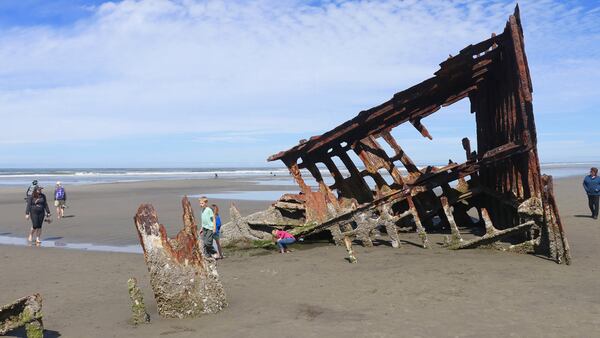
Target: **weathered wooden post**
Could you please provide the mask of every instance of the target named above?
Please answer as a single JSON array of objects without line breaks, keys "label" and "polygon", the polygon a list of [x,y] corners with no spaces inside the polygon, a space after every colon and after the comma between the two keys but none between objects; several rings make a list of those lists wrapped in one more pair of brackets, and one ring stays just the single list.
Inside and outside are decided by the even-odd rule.
[{"label": "weathered wooden post", "polygon": [[216,269],[216,261],[210,257],[206,257],[202,251],[202,243],[197,234],[197,229],[191,205],[186,196],[182,200],[184,228],[174,238],[169,238],[163,225],[159,224],[157,214],[152,204],[141,204],[134,218],[136,227],[144,253],[146,263],[150,273],[151,283],[158,306],[158,311],[161,316],[167,318],[183,318],[196,317],[206,313],[215,313],[227,306],[225,294]]}]

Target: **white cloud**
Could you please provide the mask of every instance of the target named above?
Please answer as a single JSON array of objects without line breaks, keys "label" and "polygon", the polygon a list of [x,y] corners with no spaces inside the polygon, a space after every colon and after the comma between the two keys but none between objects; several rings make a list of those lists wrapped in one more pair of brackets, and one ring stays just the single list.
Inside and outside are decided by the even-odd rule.
[{"label": "white cloud", "polygon": [[[466,45],[487,38],[491,32],[501,32],[514,3],[502,1],[382,1],[330,2],[322,6],[308,6],[299,1],[247,1],[235,2],[180,0],[129,0],[117,3],[109,2],[91,9],[95,14],[68,27],[17,27],[0,32],[0,116],[7,127],[0,135],[0,143],[26,142],[32,124],[44,126],[38,138],[48,141],[79,140],[154,134],[224,132],[220,140],[235,141],[234,134],[268,130],[312,134],[324,131],[389,98],[394,93],[430,77],[449,53],[455,54]],[[522,3],[526,42],[536,86],[537,76],[553,82],[577,73],[585,78],[580,84],[596,83],[598,63],[599,12],[562,4],[557,0]],[[597,43],[585,51],[557,51],[547,45],[563,43],[570,47],[582,47],[590,38]],[[536,100],[555,95],[557,88],[544,80]],[[592,89],[582,92],[574,85],[568,90],[583,101],[589,99]],[[544,75],[549,68],[569,62],[568,71]],[[594,65],[596,74],[583,71]],[[545,63],[532,64],[537,57]],[[543,55],[549,48],[551,56]]]}]

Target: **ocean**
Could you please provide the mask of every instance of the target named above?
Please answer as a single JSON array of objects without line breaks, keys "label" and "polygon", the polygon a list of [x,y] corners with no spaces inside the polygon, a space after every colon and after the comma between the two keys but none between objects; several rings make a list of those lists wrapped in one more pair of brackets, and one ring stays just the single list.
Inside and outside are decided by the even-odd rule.
[{"label": "ocean", "polygon": [[[28,186],[34,179],[44,186],[53,186],[58,180],[67,185],[101,184],[108,183],[165,180],[198,179],[211,179],[216,177],[248,179],[262,183],[261,179],[268,179],[269,184],[293,185],[295,184],[286,168],[273,168],[48,168],[32,169],[10,168],[0,169],[0,186]],[[583,176],[587,174],[591,166],[599,166],[594,163],[543,163],[541,172],[551,175],[555,178],[560,178],[572,176]],[[322,170],[326,181],[330,184],[332,180],[326,170]],[[310,176],[307,171],[303,176],[308,179]],[[341,174],[348,175],[343,170]]]}]

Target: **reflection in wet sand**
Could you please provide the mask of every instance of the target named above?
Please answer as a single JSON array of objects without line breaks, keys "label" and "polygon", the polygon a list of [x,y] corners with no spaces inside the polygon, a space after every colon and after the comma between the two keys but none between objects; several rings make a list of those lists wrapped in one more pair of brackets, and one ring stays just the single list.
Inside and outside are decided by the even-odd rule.
[{"label": "reflection in wet sand", "polygon": [[49,247],[57,247],[65,249],[84,250],[90,251],[109,252],[134,253],[142,253],[142,249],[140,245],[119,246],[101,245],[89,243],[68,243],[51,238],[43,239],[41,245],[35,245],[34,243],[28,242],[26,238],[4,236],[0,236],[0,245],[34,246]]}]

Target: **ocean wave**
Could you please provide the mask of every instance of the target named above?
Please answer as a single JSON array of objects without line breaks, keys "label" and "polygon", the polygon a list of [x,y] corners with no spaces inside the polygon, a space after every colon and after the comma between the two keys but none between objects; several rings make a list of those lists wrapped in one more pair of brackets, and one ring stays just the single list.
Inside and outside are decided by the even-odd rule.
[{"label": "ocean wave", "polygon": [[559,167],[563,167],[567,168],[570,167],[574,167],[591,166],[598,165],[598,163],[590,162],[576,162],[572,163],[566,162],[558,162],[554,163],[542,163],[541,166],[542,168]]},{"label": "ocean wave", "polygon": [[[123,182],[133,182],[157,180],[208,179],[216,176],[226,178],[255,178],[259,180],[263,178],[273,179],[274,176],[291,179],[288,168],[278,168],[166,168],[162,169],[154,168],[77,168],[69,169],[65,168],[55,169],[26,169],[20,168],[0,169],[0,186],[28,186],[32,180],[37,180],[43,185],[47,186],[52,185],[57,181],[61,181],[67,184],[93,184]],[[559,177],[575,176],[585,174],[587,170],[594,163],[584,162],[569,163],[563,162],[541,163],[542,172]],[[306,169],[302,169],[301,173],[307,184],[315,183],[314,179]],[[325,168],[319,167],[321,174],[329,184],[332,180],[330,172]],[[349,171],[340,164],[339,170],[343,177],[349,177]],[[407,172],[405,168],[399,167],[398,169],[404,176]],[[390,177],[388,173],[383,173],[386,180]],[[417,166],[422,169],[426,166]]]},{"label": "ocean wave", "polygon": [[10,171],[0,172],[0,177],[4,177],[8,178],[12,177],[16,178],[37,177],[73,176],[91,177],[94,176],[102,177],[129,176],[214,176],[214,174],[223,175],[261,175],[275,173],[277,174],[288,173],[288,169],[233,169],[229,170],[225,169],[217,169],[215,170],[199,170],[191,171],[171,170],[145,171],[141,170],[123,171],[50,171],[28,172],[18,171],[20,172]]}]

